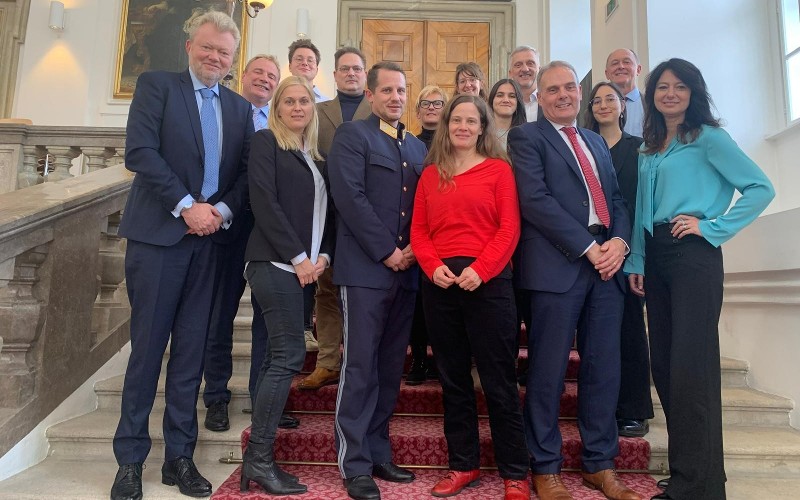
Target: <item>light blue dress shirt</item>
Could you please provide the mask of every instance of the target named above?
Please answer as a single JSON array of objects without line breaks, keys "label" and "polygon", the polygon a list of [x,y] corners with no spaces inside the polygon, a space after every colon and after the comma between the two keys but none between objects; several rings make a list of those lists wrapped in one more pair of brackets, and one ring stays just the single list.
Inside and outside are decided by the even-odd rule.
[{"label": "light blue dress shirt", "polygon": [[[775,193],[773,186],[761,169],[741,150],[726,131],[721,128],[703,125],[695,142],[684,144],[674,138],[665,151],[652,154],[640,153],[635,222],[633,229],[631,253],[624,267],[624,273],[644,275],[645,249],[645,230],[651,234],[655,225],[668,223],[680,213],[699,218],[699,228],[704,238],[717,248],[758,217],[774,197]],[[738,191],[743,195],[731,206],[734,190]]]},{"label": "light blue dress shirt", "polygon": [[635,88],[625,95],[626,115],[626,122],[624,127],[624,131],[631,135],[638,137],[642,137],[643,131],[644,114],[642,97],[638,88]]}]

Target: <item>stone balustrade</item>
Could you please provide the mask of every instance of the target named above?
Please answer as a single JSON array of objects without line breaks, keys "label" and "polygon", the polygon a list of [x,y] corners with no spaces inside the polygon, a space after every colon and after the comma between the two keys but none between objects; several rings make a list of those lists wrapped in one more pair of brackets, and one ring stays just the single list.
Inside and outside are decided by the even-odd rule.
[{"label": "stone balustrade", "polygon": [[[55,182],[51,181],[0,195],[0,352],[0,457],[12,447],[129,341],[130,308],[124,284],[124,240],[116,233],[133,176],[122,164]],[[74,146],[58,146],[68,150]]]},{"label": "stone balustrade", "polygon": [[[123,162],[125,143],[125,129],[120,127],[91,127],[45,126],[18,124],[0,124],[0,193],[31,186],[47,181],[52,182],[69,178],[76,174],[84,174]],[[47,158],[47,172],[43,167]]]}]

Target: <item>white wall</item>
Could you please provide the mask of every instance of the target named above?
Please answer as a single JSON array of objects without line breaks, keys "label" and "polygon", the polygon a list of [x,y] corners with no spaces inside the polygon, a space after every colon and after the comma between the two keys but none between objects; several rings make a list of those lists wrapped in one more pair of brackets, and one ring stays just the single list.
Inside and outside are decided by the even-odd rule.
[{"label": "white wall", "polygon": [[559,0],[549,2],[549,16],[550,60],[563,60],[569,62],[575,67],[579,79],[583,78],[592,68],[591,33],[591,9],[590,0]]},{"label": "white wall", "polygon": [[[113,75],[115,70],[122,0],[63,0],[66,8],[65,30],[59,35],[48,28],[49,0],[32,0],[26,42],[22,47],[13,116],[29,118],[38,125],[125,126],[130,101],[113,98]],[[332,56],[336,48],[337,1],[292,0],[275,2],[271,8],[250,20],[250,30],[247,45],[249,55],[262,52],[274,54],[282,63],[281,73],[288,75],[288,46],[295,39],[296,9],[302,7],[310,11],[310,36],[323,55],[317,84],[323,92],[332,96],[334,92]]]}]

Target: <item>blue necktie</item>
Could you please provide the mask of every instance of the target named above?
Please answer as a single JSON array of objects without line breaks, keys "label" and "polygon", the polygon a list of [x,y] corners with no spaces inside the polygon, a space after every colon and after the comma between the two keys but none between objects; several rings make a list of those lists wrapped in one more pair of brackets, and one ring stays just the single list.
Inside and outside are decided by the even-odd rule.
[{"label": "blue necktie", "polygon": [[254,108],[253,113],[254,126],[256,131],[267,128],[267,120],[266,116],[263,111],[259,108]]},{"label": "blue necktie", "polygon": [[219,173],[219,143],[218,126],[216,114],[213,104],[214,93],[210,88],[199,89],[203,100],[201,108],[201,124],[205,155],[203,183],[201,190],[204,201],[209,199],[218,191]]}]

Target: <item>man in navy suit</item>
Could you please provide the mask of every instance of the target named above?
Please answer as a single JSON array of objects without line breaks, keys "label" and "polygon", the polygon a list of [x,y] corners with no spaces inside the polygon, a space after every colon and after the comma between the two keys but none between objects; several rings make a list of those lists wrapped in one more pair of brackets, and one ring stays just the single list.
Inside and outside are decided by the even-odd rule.
[{"label": "man in navy suit", "polygon": [[229,71],[241,35],[232,19],[219,12],[209,12],[196,18],[190,27],[186,47],[190,68],[182,73],[153,72],[140,75],[130,108],[127,127],[126,168],[136,173],[119,230],[128,239],[125,268],[131,310],[131,352],[124,383],[120,421],[112,444],[119,467],[111,492],[111,499],[142,499],[141,470],[151,446],[148,425],[166,345],[171,342],[165,390],[166,405],[163,422],[165,449],[162,483],[179,486],[181,493],[192,496],[210,496],[211,484],[199,474],[192,460],[198,432],[196,407],[215,281],[217,245],[230,239],[227,229],[247,204],[247,161],[253,125],[249,103],[233,92],[217,84]]},{"label": "man in navy suit", "polygon": [[525,428],[535,489],[542,500],[572,499],[560,479],[562,441],[558,425],[559,403],[570,350],[577,329],[577,345],[580,356],[578,420],[583,445],[582,464],[584,484],[602,491],[608,498],[629,500],[641,498],[617,478],[614,469],[614,459],[619,452],[615,412],[620,380],[619,335],[623,305],[624,279],[620,270],[628,249],[630,222],[617,183],[608,148],[600,136],[586,129],[577,129],[575,125],[580,106],[581,92],[576,73],[568,63],[555,61],[542,68],[537,78],[542,115],[537,121],[511,129],[508,140],[516,173],[522,218],[522,231],[518,253],[518,280],[520,288],[530,291],[532,322],[529,335],[530,366],[525,401]]},{"label": "man in navy suit", "polygon": [[418,269],[409,243],[411,215],[416,188],[426,151],[424,144],[405,130],[400,121],[406,106],[406,78],[401,68],[394,63],[382,62],[373,66],[368,73],[366,94],[373,114],[366,119],[343,123],[337,130],[328,157],[328,167],[331,189],[337,214],[337,235],[333,283],[340,286],[340,299],[342,304],[344,351],[336,405],[335,432],[339,469],[349,496],[357,500],[379,499],[381,494],[371,475],[389,481],[406,483],[414,480],[414,474],[395,465],[392,460],[388,426],[397,398],[410,331],[418,282]]}]

